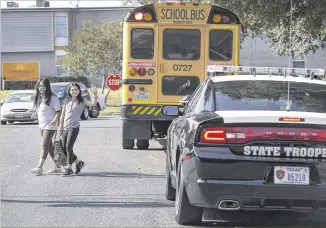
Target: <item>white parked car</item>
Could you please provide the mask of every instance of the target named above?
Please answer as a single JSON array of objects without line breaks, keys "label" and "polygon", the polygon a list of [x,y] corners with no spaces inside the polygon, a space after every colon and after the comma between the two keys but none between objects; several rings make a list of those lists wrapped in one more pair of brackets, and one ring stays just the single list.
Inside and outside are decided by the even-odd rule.
[{"label": "white parked car", "polygon": [[[88,119],[88,117],[95,118],[97,118],[102,110],[104,110],[106,106],[105,103],[105,95],[103,94],[98,94],[98,101],[97,106],[91,109],[85,106],[85,109],[81,116],[81,119],[84,120]],[[68,93],[68,89],[71,83],[72,82],[59,82],[57,83],[51,83],[51,89],[53,93],[57,95],[61,102],[64,102],[65,99],[67,99]],[[85,97],[90,98],[90,94],[85,84],[84,84],[80,82],[78,83],[81,89],[82,95],[82,97]]]},{"label": "white parked car", "polygon": [[19,122],[28,122],[37,121],[37,117],[35,118],[31,118],[33,113],[37,110],[33,109],[35,91],[31,90],[22,90],[20,91],[15,91],[11,93],[5,101],[1,101],[0,103],[1,107],[1,125],[4,125],[8,123]]}]

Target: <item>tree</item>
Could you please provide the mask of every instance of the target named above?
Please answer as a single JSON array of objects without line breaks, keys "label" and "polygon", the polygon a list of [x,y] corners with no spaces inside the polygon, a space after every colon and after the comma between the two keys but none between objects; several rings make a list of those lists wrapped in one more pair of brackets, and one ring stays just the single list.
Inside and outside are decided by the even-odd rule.
[{"label": "tree", "polygon": [[67,68],[76,76],[102,76],[102,92],[103,94],[106,76],[110,73],[121,73],[122,43],[122,29],[118,22],[104,23],[95,26],[91,22],[87,22],[76,31],[73,38],[69,43],[66,49],[68,53],[63,59],[62,63]]},{"label": "tree", "polygon": [[[209,0],[203,1],[187,0],[183,0],[183,2],[197,2],[213,4],[230,10],[238,15],[242,23],[242,41],[246,36],[255,37],[263,37],[270,46],[273,54],[280,56],[296,56],[310,52],[315,53],[316,50],[324,48],[326,44],[326,0],[293,0],[292,15],[292,25],[291,22],[291,0],[280,0],[276,1],[266,0]],[[121,0],[127,2],[135,2],[139,4],[144,4],[154,1],[140,0]]]}]

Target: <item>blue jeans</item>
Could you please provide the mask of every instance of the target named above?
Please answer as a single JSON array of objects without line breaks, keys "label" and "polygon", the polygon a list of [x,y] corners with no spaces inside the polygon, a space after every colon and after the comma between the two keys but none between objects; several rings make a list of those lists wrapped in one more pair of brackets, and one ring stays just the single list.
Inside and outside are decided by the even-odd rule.
[{"label": "blue jeans", "polygon": [[67,163],[71,165],[77,158],[73,151],[73,147],[76,141],[77,137],[79,133],[79,127],[75,127],[77,128],[72,128],[68,130],[63,130],[62,134],[61,139],[63,151],[67,157]]}]

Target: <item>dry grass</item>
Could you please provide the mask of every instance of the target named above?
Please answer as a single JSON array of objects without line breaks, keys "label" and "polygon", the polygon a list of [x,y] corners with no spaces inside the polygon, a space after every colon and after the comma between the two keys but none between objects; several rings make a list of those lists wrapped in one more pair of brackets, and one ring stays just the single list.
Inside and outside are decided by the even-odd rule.
[{"label": "dry grass", "polygon": [[1,90],[0,93],[0,101],[4,100],[8,97],[11,92],[14,92],[11,90]]}]

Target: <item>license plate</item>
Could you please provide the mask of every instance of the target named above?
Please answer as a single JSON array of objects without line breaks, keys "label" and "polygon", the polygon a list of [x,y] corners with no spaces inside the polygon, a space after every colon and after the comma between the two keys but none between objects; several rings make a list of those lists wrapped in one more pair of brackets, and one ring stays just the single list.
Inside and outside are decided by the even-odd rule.
[{"label": "license plate", "polygon": [[25,115],[18,113],[20,114],[15,114],[15,118],[23,118],[24,116]]},{"label": "license plate", "polygon": [[300,185],[309,185],[310,173],[309,167],[299,167],[279,166],[275,166],[274,169],[274,183],[277,184],[281,184]]},{"label": "license plate", "polygon": [[136,92],[134,95],[134,100],[149,100],[149,93],[147,92]]}]

